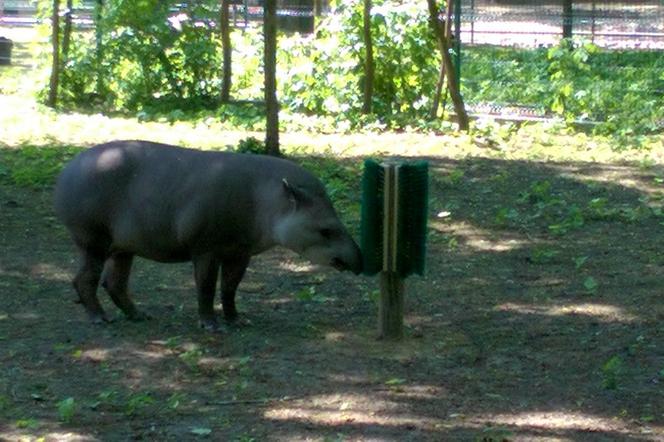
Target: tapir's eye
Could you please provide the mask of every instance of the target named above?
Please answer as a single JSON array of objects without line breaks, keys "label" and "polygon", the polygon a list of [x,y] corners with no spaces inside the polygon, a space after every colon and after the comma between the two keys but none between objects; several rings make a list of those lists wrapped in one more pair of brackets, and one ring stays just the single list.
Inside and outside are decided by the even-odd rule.
[{"label": "tapir's eye", "polygon": [[322,237],[326,239],[330,239],[333,236],[334,232],[332,229],[326,228],[324,228],[319,230],[319,232]]}]

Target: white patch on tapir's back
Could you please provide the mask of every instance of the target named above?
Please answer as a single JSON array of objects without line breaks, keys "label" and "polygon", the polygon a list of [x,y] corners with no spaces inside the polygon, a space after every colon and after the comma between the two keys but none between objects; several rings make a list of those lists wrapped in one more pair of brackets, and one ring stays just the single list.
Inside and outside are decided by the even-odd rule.
[{"label": "white patch on tapir's back", "polygon": [[110,148],[105,150],[101,153],[97,159],[96,166],[97,170],[103,172],[112,170],[117,168],[122,165],[124,155],[123,151],[119,148]]}]

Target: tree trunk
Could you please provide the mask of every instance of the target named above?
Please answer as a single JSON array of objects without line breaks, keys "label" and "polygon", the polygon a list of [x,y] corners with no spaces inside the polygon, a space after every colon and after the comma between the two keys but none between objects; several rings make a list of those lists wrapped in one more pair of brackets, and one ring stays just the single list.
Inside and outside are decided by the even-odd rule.
[{"label": "tree trunk", "polygon": [[438,41],[446,73],[448,90],[452,99],[457,117],[457,121],[460,130],[468,131],[469,127],[469,122],[467,113],[465,107],[458,85],[458,81],[450,53],[450,41],[446,35],[445,30],[439,18],[439,11],[435,0],[427,0],[430,14],[430,22]]},{"label": "tree trunk", "polygon": [[59,51],[60,53],[59,36],[59,14],[60,0],[53,0],[52,23],[52,68],[50,78],[50,84],[47,105],[53,108],[57,107],[57,100],[59,80],[60,64]]},{"label": "tree trunk", "polygon": [[[431,119],[435,119],[437,116],[440,104],[440,100],[445,79],[446,72],[445,69],[445,64],[442,56],[439,69],[439,75],[434,95],[430,116]],[[444,34],[449,41],[451,38],[451,19],[453,6],[453,2],[451,0],[447,2],[444,26]],[[444,104],[443,106],[443,113],[444,111]]]},{"label": "tree trunk", "polygon": [[572,18],[573,11],[572,4],[572,0],[563,0],[563,28],[562,32],[563,34],[563,38],[572,38],[573,34],[573,16]]},{"label": "tree trunk", "polygon": [[62,43],[62,63],[63,67],[67,62],[69,57],[69,51],[71,39],[72,27],[72,20],[73,0],[67,0],[66,7],[65,21],[64,25]]},{"label": "tree trunk", "polygon": [[276,0],[264,0],[264,70],[265,74],[264,84],[266,108],[266,150],[271,155],[280,156],[279,143],[279,105],[276,94],[276,62],[277,40],[277,27]]},{"label": "tree trunk", "polygon": [[222,0],[221,7],[220,28],[223,51],[223,66],[222,79],[221,102],[224,103],[228,103],[230,99],[230,94],[232,74],[232,50],[230,36],[229,9],[229,0]]},{"label": "tree trunk", "polygon": [[375,71],[375,67],[373,53],[373,46],[371,28],[371,16],[372,0],[364,0],[363,21],[363,37],[365,48],[364,73],[363,104],[362,112],[368,114],[372,112],[372,105]]},{"label": "tree trunk", "polygon": [[103,51],[101,22],[103,15],[103,0],[97,0],[95,10],[95,59],[97,75],[96,82],[96,94],[104,97],[104,76],[102,70],[103,59],[104,57]]}]

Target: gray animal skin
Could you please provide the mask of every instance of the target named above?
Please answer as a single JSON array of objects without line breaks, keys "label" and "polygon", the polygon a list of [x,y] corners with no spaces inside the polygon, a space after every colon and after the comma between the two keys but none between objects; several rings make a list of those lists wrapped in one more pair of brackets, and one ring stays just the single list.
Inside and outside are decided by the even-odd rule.
[{"label": "gray animal skin", "polygon": [[115,141],[83,151],[67,165],[59,176],[55,189],[55,208],[58,218],[65,224],[82,255],[82,266],[72,282],[92,322],[109,322],[96,294],[100,280],[114,302],[128,318],[138,320],[150,317],[137,309],[127,290],[134,255],[161,262],[193,262],[201,327],[216,331],[219,327],[213,308],[216,283],[221,268],[221,295],[224,317],[228,320],[236,319],[235,293],[252,256],[279,245],[295,251],[316,264],[329,265],[341,270],[361,271],[361,256],[359,248],[340,221],[320,181],[304,169],[289,161],[268,156],[204,151],[142,141]]}]

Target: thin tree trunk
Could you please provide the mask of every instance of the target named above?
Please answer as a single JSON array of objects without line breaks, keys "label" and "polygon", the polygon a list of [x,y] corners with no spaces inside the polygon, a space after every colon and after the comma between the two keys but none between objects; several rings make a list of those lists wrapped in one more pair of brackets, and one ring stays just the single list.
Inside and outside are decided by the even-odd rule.
[{"label": "thin tree trunk", "polygon": [[364,73],[363,107],[362,109],[363,113],[368,114],[372,112],[372,105],[374,84],[375,66],[373,52],[373,46],[371,28],[371,16],[372,0],[364,0],[363,19],[363,37],[365,48]]},{"label": "thin tree trunk", "polygon": [[64,66],[67,62],[69,58],[69,51],[71,39],[72,27],[72,20],[73,0],[67,0],[66,7],[65,21],[64,25],[62,43],[62,65]]},{"label": "thin tree trunk", "polygon": [[445,34],[445,31],[439,18],[439,11],[435,0],[427,0],[430,14],[430,22],[438,41],[446,73],[448,90],[452,100],[457,117],[457,121],[460,130],[468,131],[469,127],[469,122],[468,117],[462,97],[459,90],[457,77],[453,62],[449,52],[450,48],[450,41]]},{"label": "thin tree trunk", "polygon": [[53,0],[52,23],[52,66],[50,80],[48,99],[47,104],[54,109],[57,105],[58,87],[59,83],[60,61],[59,55],[60,50],[59,33],[59,14],[60,0]]},{"label": "thin tree trunk", "polygon": [[229,0],[222,0],[221,7],[220,28],[223,52],[223,66],[222,79],[221,102],[226,104],[230,99],[230,94],[232,74],[232,50],[230,37],[229,8],[230,4]]},{"label": "thin tree trunk", "polygon": [[[439,70],[439,75],[434,95],[430,116],[431,120],[437,117],[441,96],[446,74],[444,61],[441,56],[441,60]],[[451,19],[453,6],[453,2],[451,0],[447,2],[444,29],[444,34],[449,41],[451,38]],[[443,113],[444,111],[444,103],[443,105]]]},{"label": "thin tree trunk", "polygon": [[102,39],[102,32],[101,23],[103,15],[103,7],[104,5],[103,0],[97,0],[95,11],[95,58],[97,75],[96,82],[96,94],[100,96],[104,96],[104,88],[105,90],[104,81],[104,76],[102,71],[102,67],[104,55]]},{"label": "thin tree trunk", "polygon": [[[179,98],[184,98],[184,95],[180,86],[174,73],[175,68],[168,58],[166,53],[163,49],[158,52],[157,57],[164,70],[167,80],[174,94]],[[158,39],[154,39],[154,44],[163,47]]]},{"label": "thin tree trunk", "polygon": [[279,105],[276,93],[276,62],[277,40],[277,27],[276,0],[264,0],[264,69],[265,75],[264,84],[266,108],[266,150],[271,155],[280,156],[279,143]]}]

